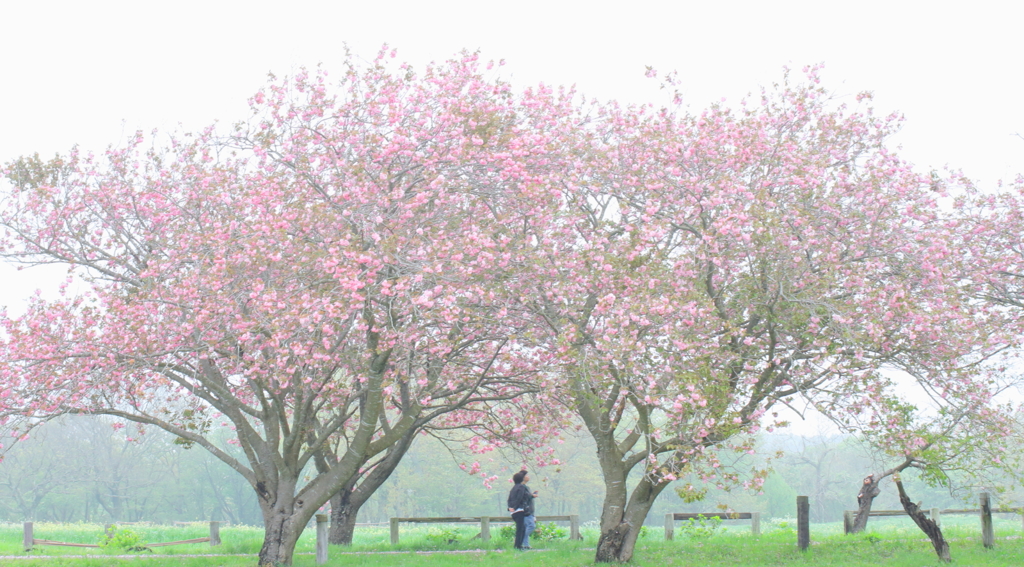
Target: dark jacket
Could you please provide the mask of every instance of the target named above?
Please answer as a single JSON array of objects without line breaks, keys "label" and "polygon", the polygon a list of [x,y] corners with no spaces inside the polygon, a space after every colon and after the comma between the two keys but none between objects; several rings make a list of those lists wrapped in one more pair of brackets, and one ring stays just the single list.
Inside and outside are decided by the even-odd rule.
[{"label": "dark jacket", "polygon": [[525,483],[521,483],[513,486],[508,497],[508,508],[511,508],[512,510],[523,509],[525,515],[534,515],[534,510],[533,497],[532,493]]}]

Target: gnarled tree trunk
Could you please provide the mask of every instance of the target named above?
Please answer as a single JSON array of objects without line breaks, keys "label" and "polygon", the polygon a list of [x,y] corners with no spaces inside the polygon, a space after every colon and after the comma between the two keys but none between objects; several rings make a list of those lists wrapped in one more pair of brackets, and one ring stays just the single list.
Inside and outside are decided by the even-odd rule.
[{"label": "gnarled tree trunk", "polygon": [[[353,477],[336,493],[331,498],[331,524],[328,538],[329,544],[342,545],[351,545],[358,513],[362,506],[392,474],[411,445],[419,428],[411,427],[406,434],[389,448],[382,459],[370,466],[369,471]],[[326,456],[316,458],[316,467],[324,473],[336,462]]]},{"label": "gnarled tree trunk", "polygon": [[328,536],[329,543],[336,545],[351,545],[358,512],[363,502],[354,502],[352,496],[352,490],[347,486],[331,497],[330,526]]},{"label": "gnarled tree trunk", "polygon": [[[604,510],[602,514],[601,533],[596,550],[595,561],[601,563],[623,563],[631,560],[641,528],[656,498],[668,484],[666,483],[654,484],[645,478],[641,480],[626,503],[626,486],[625,482],[609,482],[606,476],[606,494]],[[623,506],[614,504],[618,502],[627,504]]]},{"label": "gnarled tree trunk", "polygon": [[904,462],[897,466],[879,473],[873,474],[866,477],[863,481],[862,487],[857,497],[858,509],[849,533],[858,533],[864,530],[868,521],[873,501],[880,493],[879,483],[885,478],[892,475],[897,475],[904,470],[914,464],[916,460],[912,458],[907,458]]},{"label": "gnarled tree trunk", "polygon": [[291,565],[295,547],[304,525],[297,525],[293,516],[279,511],[271,512],[270,517],[264,516],[265,534],[263,544],[258,557],[258,566],[263,567],[275,567]]},{"label": "gnarled tree trunk", "polygon": [[883,477],[876,478],[875,475],[869,475],[864,479],[862,488],[857,497],[858,509],[852,525],[850,529],[850,533],[858,533],[863,531],[866,527],[873,502],[874,499],[880,494],[879,483]]},{"label": "gnarled tree trunk", "polygon": [[275,486],[268,486],[262,482],[257,483],[257,494],[263,517],[265,532],[263,544],[258,557],[258,566],[263,567],[291,566],[296,543],[307,523],[315,511],[316,506],[307,510],[302,501],[295,498],[296,478],[278,478]]},{"label": "gnarled tree trunk", "polygon": [[930,539],[940,561],[947,563],[951,562],[948,543],[946,541],[937,522],[925,516],[918,504],[913,503],[905,491],[898,474],[894,479],[896,485],[900,496],[900,501],[904,509],[917,525]]}]

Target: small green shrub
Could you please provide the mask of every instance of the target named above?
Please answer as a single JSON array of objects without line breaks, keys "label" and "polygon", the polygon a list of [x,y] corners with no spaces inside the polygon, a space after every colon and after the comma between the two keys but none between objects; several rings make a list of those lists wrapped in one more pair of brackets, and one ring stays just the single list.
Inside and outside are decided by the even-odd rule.
[{"label": "small green shrub", "polygon": [[767,525],[769,531],[782,535],[791,535],[797,533],[794,526],[795,522],[791,521],[791,519],[780,519],[776,518],[770,520]]},{"label": "small green shrub", "polygon": [[681,534],[692,539],[706,539],[716,534],[722,527],[722,520],[718,517],[705,518],[702,514],[696,518],[690,519],[683,522],[680,528]]},{"label": "small green shrub", "polygon": [[501,526],[498,533],[498,537],[502,539],[514,540],[515,534],[515,526],[506,524]]},{"label": "small green shrub", "polygon": [[[531,540],[543,541],[559,539],[563,539],[567,537],[567,532],[565,528],[559,526],[553,522],[547,523],[537,523],[534,531],[530,536]],[[502,539],[514,540],[515,534],[515,526],[514,525],[504,525],[498,529],[498,537]]]},{"label": "small green shrub", "polygon": [[433,545],[453,545],[459,542],[461,535],[456,527],[438,527],[436,528],[431,528],[426,537],[427,541]]},{"label": "small green shrub", "polygon": [[[564,539],[567,535],[566,529],[557,525],[553,521],[546,524],[537,522],[535,530],[531,535],[531,539],[544,540]],[[514,535],[514,528],[513,530],[513,537]]]},{"label": "small green shrub", "polygon": [[138,533],[128,528],[123,528],[119,529],[116,525],[111,527],[108,533],[101,537],[98,543],[101,548],[107,550],[130,551],[152,551],[143,545],[141,537]]}]

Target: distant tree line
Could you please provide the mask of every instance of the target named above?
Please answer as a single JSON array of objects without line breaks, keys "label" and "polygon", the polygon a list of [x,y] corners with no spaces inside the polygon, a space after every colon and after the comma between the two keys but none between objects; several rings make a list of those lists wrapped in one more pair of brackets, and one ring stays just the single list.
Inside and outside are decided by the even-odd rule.
[{"label": "distant tree line", "polygon": [[[160,429],[142,433],[105,418],[70,415],[34,430],[32,443],[18,443],[0,464],[0,518],[6,521],[113,522],[214,520],[259,526],[262,518],[254,497],[245,481],[206,451],[188,449]],[[737,511],[757,511],[769,517],[793,518],[796,495],[810,496],[812,522],[841,521],[843,510],[856,508],[848,488],[872,469],[872,461],[865,448],[850,437],[807,437],[777,434],[760,438],[762,452],[783,451],[772,463],[773,470],[759,495],[743,491],[710,493],[704,501],[687,503],[671,492],[658,500],[646,523],[659,526],[666,512],[714,512],[721,505]],[[490,489],[460,468],[468,455],[449,451],[439,440],[424,436],[410,451],[391,477],[360,510],[359,523],[386,523],[390,517],[478,515],[503,515],[508,479],[514,471],[515,454],[496,454],[482,464],[500,476]],[[538,507],[542,514],[561,515],[578,514],[584,522],[599,520],[603,487],[591,440],[585,436],[567,439],[555,448],[559,464],[534,470],[532,487],[540,491]],[[911,481],[915,492],[934,506],[954,507],[960,500],[946,490]],[[899,509],[897,497],[889,491],[880,496],[877,509]]]}]

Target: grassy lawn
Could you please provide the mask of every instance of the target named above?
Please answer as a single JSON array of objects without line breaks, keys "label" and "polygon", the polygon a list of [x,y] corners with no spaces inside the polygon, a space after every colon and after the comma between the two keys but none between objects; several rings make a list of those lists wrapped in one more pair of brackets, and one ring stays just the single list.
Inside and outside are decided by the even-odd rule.
[{"label": "grassy lawn", "polygon": [[[789,522],[768,522],[761,537],[753,537],[746,526],[732,526],[705,537],[688,537],[677,528],[676,541],[664,542],[661,528],[650,527],[638,543],[632,567],[687,566],[715,567],[800,565],[857,567],[878,565],[916,567],[940,565],[929,543],[909,520],[901,519],[872,520],[867,533],[854,536],[842,536],[840,524],[812,525],[812,548],[802,553],[795,546],[796,535]],[[597,532],[593,529],[583,529],[584,541],[533,541],[534,551],[514,552],[506,538],[497,537],[486,545],[473,538],[477,530],[464,526],[403,527],[400,546],[390,546],[388,528],[358,528],[352,548],[331,547],[329,565],[440,567],[468,566],[579,567],[592,565]],[[194,544],[160,548],[125,558],[104,550],[40,546],[27,555],[21,548],[21,525],[0,524],[0,556],[12,556],[18,559],[1,559],[0,564],[30,567],[180,566],[189,567],[237,567],[254,565],[262,537],[262,529],[240,526],[221,528],[222,545]],[[986,550],[982,547],[977,518],[944,518],[944,532],[950,541],[953,565],[992,566],[1024,565],[1024,546],[1019,518],[996,520],[996,549]],[[35,538],[94,543],[102,532],[102,526],[83,524],[35,524]],[[188,539],[208,536],[205,524],[185,527],[155,526],[130,526],[148,542]],[[299,567],[314,567],[314,534],[309,529],[299,544],[294,564]],[[206,557],[184,557],[202,553]]]}]

